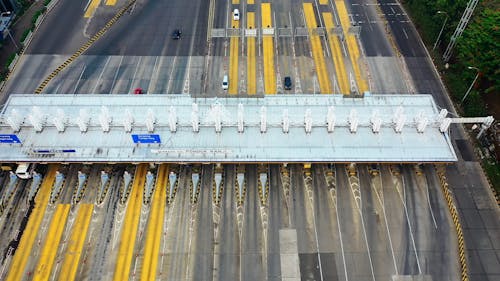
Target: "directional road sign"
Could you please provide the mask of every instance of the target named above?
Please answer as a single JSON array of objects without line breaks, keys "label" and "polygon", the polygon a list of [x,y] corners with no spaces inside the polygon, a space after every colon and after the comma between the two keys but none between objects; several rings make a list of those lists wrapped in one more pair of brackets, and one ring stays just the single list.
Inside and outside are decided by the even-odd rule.
[{"label": "directional road sign", "polygon": [[161,143],[160,136],[161,135],[155,134],[133,134],[132,137],[134,143]]}]

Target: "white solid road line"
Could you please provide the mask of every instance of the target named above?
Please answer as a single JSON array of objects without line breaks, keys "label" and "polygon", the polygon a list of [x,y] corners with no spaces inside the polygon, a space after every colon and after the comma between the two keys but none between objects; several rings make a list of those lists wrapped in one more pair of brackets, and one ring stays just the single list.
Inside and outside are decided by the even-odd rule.
[{"label": "white solid road line", "polygon": [[[152,92],[156,84],[158,77],[158,71],[159,73],[158,66],[158,56],[155,57],[155,62],[153,68],[151,78],[149,81],[148,87],[146,93],[147,94],[151,94],[154,92]],[[162,59],[162,57],[160,57],[160,62]]]},{"label": "white solid road line", "polygon": [[431,214],[435,228],[436,230],[437,228],[437,224],[432,207],[430,201],[430,197],[429,186],[426,181],[425,187],[426,185],[427,197],[426,195],[428,204],[429,207],[429,210]]},{"label": "white solid road line", "polygon": [[420,275],[422,273],[418,255],[412,229],[410,221],[406,204],[404,200],[405,196],[405,191],[404,176],[401,177],[402,181],[403,195],[402,197],[400,192],[397,192],[400,194],[400,198],[404,206],[405,213],[407,221],[408,226],[410,231],[410,235],[416,258],[418,269]]},{"label": "white solid road line", "polygon": [[[375,192],[376,195],[378,200],[382,207],[386,229],[388,236],[390,246],[393,260],[395,271],[395,275],[399,275],[396,261],[395,256],[394,250],[392,242],[390,230],[388,225],[388,221],[387,219],[384,200],[381,199],[378,193],[379,192]],[[380,176],[381,172],[380,172],[378,177],[380,178],[380,186],[383,187],[382,177]],[[382,192],[382,198],[384,198],[383,195],[383,188],[381,188]]]},{"label": "white solid road line", "polygon": [[131,83],[129,90],[126,94],[127,94],[131,93],[135,87],[139,85],[134,85],[134,81],[136,80],[136,75],[141,64],[142,58],[144,57],[140,56],[137,64],[135,68],[135,70],[132,78]]},{"label": "white solid road line", "polygon": [[96,94],[96,90],[98,85],[99,85],[99,81],[100,81],[106,68],[106,67],[108,64],[111,58],[111,56],[108,56],[108,58],[98,78],[93,89],[92,90],[91,94]]},{"label": "white solid road line", "polygon": [[[341,228],[339,215],[338,212],[337,199],[337,195],[335,194],[336,195],[332,198],[335,206],[335,210],[337,219],[338,229],[340,243],[342,256],[343,264],[344,268],[345,280],[348,281],[348,272],[347,272],[345,256],[344,247],[342,237],[342,233],[340,228]],[[337,181],[337,172],[335,172],[335,184]]]},{"label": "white solid road line", "polygon": [[169,74],[169,80],[167,86],[165,95],[166,94],[168,94],[170,90],[172,84],[173,78],[172,80],[173,72],[174,72],[177,61],[177,56],[174,56],[173,63],[172,61],[172,66],[171,70]]},{"label": "white solid road line", "polygon": [[118,75],[119,70],[123,61],[124,56],[121,56],[121,58],[118,66],[113,79],[111,87],[109,92],[112,93],[113,91],[114,86]]},{"label": "white solid road line", "polygon": [[73,95],[75,95],[79,84],[84,72],[86,69],[86,64],[84,64],[84,66],[82,70],[82,72],[81,72],[76,84],[75,85],[73,92]]},{"label": "white solid road line", "polygon": [[363,216],[362,211],[361,189],[362,188],[359,188],[359,195],[360,203],[359,212],[361,219],[362,227],[364,235],[366,247],[367,247],[367,252],[370,264],[371,274],[372,274],[372,278],[374,281],[376,280],[375,278],[373,265],[371,255],[369,244],[367,238],[366,230]]}]

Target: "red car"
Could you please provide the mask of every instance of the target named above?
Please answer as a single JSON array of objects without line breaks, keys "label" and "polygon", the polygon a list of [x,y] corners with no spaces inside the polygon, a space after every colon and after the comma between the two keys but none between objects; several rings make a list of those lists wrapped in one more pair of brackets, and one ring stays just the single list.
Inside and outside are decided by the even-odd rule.
[{"label": "red car", "polygon": [[141,88],[137,88],[134,90],[134,94],[138,95],[139,94],[143,94],[143,89]]}]

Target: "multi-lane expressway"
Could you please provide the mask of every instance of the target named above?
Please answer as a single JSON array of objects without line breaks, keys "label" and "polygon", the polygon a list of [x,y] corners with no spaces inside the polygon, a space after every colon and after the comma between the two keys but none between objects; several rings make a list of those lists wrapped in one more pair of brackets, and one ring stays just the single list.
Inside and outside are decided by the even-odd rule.
[{"label": "multi-lane expressway", "polygon": [[[164,164],[90,165],[80,164],[39,166],[43,171],[44,179],[33,201],[28,201],[30,180],[21,180],[6,204],[0,220],[0,279],[17,280],[307,280],[459,280],[460,272],[456,235],[434,166],[394,165],[348,165],[341,163],[308,166],[271,164],[253,165],[168,165]],[[202,96],[264,95],[286,93],[281,82],[286,75],[292,77],[293,87],[290,93],[309,94],[348,94],[366,91],[377,93],[432,93],[444,107],[440,85],[429,74],[430,68],[419,40],[398,3],[389,1],[294,0],[262,1],[215,0],[209,1],[155,1],[141,0],[136,2],[101,38],[51,80],[41,94],[131,94],[139,86],[147,94],[180,94]],[[33,93],[46,77],[84,44],[127,2],[108,0],[76,3],[60,0],[42,23],[3,91],[10,94]],[[79,171],[88,176],[83,193],[75,197]],[[100,193],[100,173],[104,170],[111,176],[105,194]],[[66,176],[59,194],[53,194],[57,170]],[[149,171],[154,178],[152,194],[145,194]],[[229,75],[230,87],[226,92],[221,87],[223,75]],[[124,171],[134,176],[128,188],[124,188]],[[170,33],[177,28],[182,30],[181,40],[173,40]],[[234,8],[240,9],[241,19],[236,22],[231,15]],[[193,174],[200,175],[199,186],[193,190]],[[8,173],[2,173],[2,187],[8,184]],[[237,178],[242,173],[245,179],[242,188]],[[222,175],[222,183],[218,187],[216,175]]]}]

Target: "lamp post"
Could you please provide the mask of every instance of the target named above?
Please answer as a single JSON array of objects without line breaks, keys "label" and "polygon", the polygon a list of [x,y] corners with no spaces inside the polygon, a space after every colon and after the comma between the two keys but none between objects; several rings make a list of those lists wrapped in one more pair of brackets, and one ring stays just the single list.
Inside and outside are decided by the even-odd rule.
[{"label": "lamp post", "polygon": [[476,67],[468,66],[468,70],[469,69],[473,70],[472,69],[476,70],[477,73],[473,81],[468,89],[466,93],[462,99],[460,103],[462,106],[462,104],[466,98],[469,94],[472,88],[479,76],[479,69]]},{"label": "lamp post", "polygon": [[448,14],[446,12],[442,11],[437,11],[437,14],[445,14],[446,16],[440,31],[438,36],[436,40],[432,50],[434,50],[436,48],[443,31],[448,18]]},{"label": "lamp post", "polygon": [[[8,24],[7,27],[7,33],[10,38],[16,49],[20,49],[19,48],[12,35],[9,28],[10,24]],[[5,16],[3,15],[9,15],[12,13],[9,11],[4,12],[0,13],[0,18],[3,17]],[[12,19],[9,19],[9,23],[10,21]]]}]

